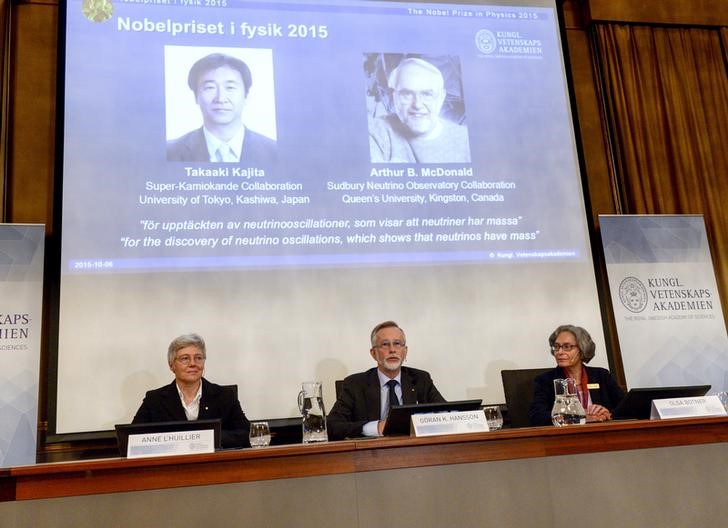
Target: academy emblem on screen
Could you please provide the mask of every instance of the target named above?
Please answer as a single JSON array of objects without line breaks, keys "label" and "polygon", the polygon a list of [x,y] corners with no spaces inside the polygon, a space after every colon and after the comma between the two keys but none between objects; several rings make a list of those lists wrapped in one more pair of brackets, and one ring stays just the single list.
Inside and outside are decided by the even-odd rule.
[{"label": "academy emblem on screen", "polygon": [[619,291],[619,297],[625,308],[634,313],[638,313],[643,311],[647,305],[648,295],[645,287],[640,280],[634,277],[627,277],[620,282]]},{"label": "academy emblem on screen", "polygon": [[489,30],[485,29],[481,29],[476,33],[475,40],[476,46],[481,53],[487,54],[491,54],[496,50],[497,46],[497,40],[494,34]]},{"label": "academy emblem on screen", "polygon": [[89,20],[95,22],[104,22],[110,19],[113,14],[113,4],[111,0],[84,0],[81,7],[83,15]]}]

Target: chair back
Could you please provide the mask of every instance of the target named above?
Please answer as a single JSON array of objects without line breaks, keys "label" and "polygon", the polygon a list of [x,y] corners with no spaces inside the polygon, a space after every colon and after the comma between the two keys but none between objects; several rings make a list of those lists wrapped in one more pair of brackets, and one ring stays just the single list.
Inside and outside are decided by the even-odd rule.
[{"label": "chair back", "polygon": [[552,366],[547,368],[501,370],[502,381],[506,403],[510,420],[511,427],[515,428],[520,427],[527,427],[531,425],[528,416],[528,411],[532,402],[534,394],[533,380],[537,376],[552,369]]},{"label": "chair back", "polygon": [[335,392],[337,400],[340,398],[343,388],[344,381],[342,380],[336,380],[335,383]]},{"label": "chair back", "polygon": [[238,386],[237,384],[234,384],[230,385],[224,385],[222,386],[224,390],[231,392],[234,396],[237,401],[238,397]]}]

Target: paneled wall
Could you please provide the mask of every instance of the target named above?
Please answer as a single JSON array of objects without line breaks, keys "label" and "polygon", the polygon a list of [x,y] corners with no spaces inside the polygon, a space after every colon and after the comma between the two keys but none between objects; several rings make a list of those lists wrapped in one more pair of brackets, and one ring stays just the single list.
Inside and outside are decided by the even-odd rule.
[{"label": "paneled wall", "polygon": [[52,233],[52,206],[55,136],[55,105],[57,46],[57,26],[58,8],[57,1],[35,1],[12,2],[10,10],[8,67],[9,97],[7,113],[8,133],[6,200],[5,221],[20,223],[46,223],[48,235]]}]

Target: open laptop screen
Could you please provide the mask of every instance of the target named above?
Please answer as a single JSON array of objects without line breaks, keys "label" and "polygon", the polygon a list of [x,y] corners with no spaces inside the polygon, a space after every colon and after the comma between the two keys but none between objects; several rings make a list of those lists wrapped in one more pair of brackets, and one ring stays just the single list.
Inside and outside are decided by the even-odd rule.
[{"label": "open laptop screen", "polygon": [[468,400],[423,404],[408,404],[397,406],[393,406],[390,410],[383,432],[384,435],[408,435],[410,431],[410,422],[411,416],[415,414],[439,412],[460,411],[469,411],[481,408],[482,403],[481,399]]},{"label": "open laptop screen", "polygon": [[650,415],[652,401],[662,399],[675,398],[698,397],[705,395],[711,387],[710,385],[699,385],[695,386],[665,387],[643,388],[635,388],[630,390],[625,397],[615,409],[613,413],[615,419],[649,419]]}]

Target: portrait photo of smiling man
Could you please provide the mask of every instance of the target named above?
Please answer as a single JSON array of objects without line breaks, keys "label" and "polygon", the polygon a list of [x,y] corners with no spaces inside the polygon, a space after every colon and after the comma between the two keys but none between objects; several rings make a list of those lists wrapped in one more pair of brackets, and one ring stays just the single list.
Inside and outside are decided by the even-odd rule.
[{"label": "portrait photo of smiling man", "polygon": [[[276,155],[276,142],[269,137],[253,130],[244,123],[245,108],[251,104],[250,95],[254,79],[251,69],[247,63],[239,58],[225,53],[211,53],[195,61],[192,65],[187,76],[187,86],[191,91],[202,118],[202,126],[167,142],[167,161],[188,161],[222,163],[237,163],[247,165],[260,165],[274,160]],[[174,115],[174,110],[168,111]]]},{"label": "portrait photo of smiling man", "polygon": [[460,80],[459,63],[456,58],[448,57],[443,62],[447,75],[437,66],[424,58],[405,56],[389,71],[392,56],[387,54],[377,54],[365,57],[365,70],[370,79],[368,91],[370,156],[373,163],[467,163],[471,161],[467,128],[464,124],[464,113]]}]

